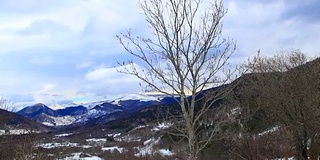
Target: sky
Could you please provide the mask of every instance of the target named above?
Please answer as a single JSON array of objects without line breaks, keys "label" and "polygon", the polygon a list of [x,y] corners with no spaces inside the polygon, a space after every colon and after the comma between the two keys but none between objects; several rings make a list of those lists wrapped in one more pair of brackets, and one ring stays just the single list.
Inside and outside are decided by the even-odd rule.
[{"label": "sky", "polygon": [[[142,12],[138,6],[138,0],[123,0],[119,1],[107,0],[0,0],[0,96],[8,98],[19,104],[43,103],[47,104],[94,101],[108,99],[114,95],[141,92],[142,90],[139,84],[139,80],[134,77],[117,72],[118,63],[132,58],[117,41],[116,36],[130,28],[135,35],[150,36]],[[237,49],[230,60],[234,63],[242,63],[247,59],[257,54],[258,49],[261,55],[269,56],[277,53],[282,50],[298,49],[312,57],[320,55],[320,9],[320,0],[225,0],[224,3],[229,12],[224,18],[223,36],[232,38],[237,43]]]}]

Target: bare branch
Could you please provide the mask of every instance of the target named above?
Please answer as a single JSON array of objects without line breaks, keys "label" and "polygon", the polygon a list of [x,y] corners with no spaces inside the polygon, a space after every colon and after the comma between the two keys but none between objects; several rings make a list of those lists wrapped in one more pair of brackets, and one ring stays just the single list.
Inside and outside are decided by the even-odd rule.
[{"label": "bare branch", "polygon": [[[168,115],[167,121],[171,121],[175,124],[173,127],[175,131],[172,135],[183,137],[188,140],[188,149],[189,159],[197,159],[199,152],[212,141],[222,125],[229,120],[225,118],[217,118],[218,122],[216,122],[214,127],[209,130],[203,129],[199,125],[216,102],[224,97],[233,88],[226,88],[219,93],[207,93],[201,98],[199,98],[203,91],[217,85],[223,85],[230,82],[232,71],[224,76],[220,75],[228,66],[228,60],[233,53],[236,47],[235,43],[231,40],[222,38],[222,20],[226,12],[223,5],[223,1],[216,0],[208,5],[209,7],[203,10],[201,8],[204,3],[200,0],[169,0],[165,1],[159,0],[145,0],[140,3],[146,21],[154,36],[150,38],[133,37],[129,31],[116,37],[127,52],[139,60],[137,63],[131,61],[119,64],[125,69],[119,71],[122,73],[130,74],[135,76],[145,83],[145,87],[147,91],[156,91],[162,93],[175,99],[181,110],[181,115]],[[209,137],[208,142],[203,141],[199,136],[205,132]]]}]

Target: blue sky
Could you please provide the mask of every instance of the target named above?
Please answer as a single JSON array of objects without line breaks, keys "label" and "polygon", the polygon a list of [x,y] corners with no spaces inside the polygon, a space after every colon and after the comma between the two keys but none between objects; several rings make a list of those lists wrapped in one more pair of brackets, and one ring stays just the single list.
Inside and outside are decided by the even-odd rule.
[{"label": "blue sky", "polygon": [[[109,0],[62,0],[58,1],[46,0],[0,0],[0,95],[7,97],[20,104],[27,104],[41,102],[49,104],[61,101],[89,101],[107,99],[114,95],[126,93],[141,92],[138,80],[134,77],[117,73],[115,68],[118,61],[132,59],[117,42],[116,35],[130,28],[137,35],[149,35],[137,0],[123,0],[119,1]],[[320,32],[320,1],[316,0],[303,1],[299,0],[225,0],[225,6],[229,9],[224,21],[224,36],[232,38],[237,42],[237,49],[231,61],[235,63],[240,63],[253,56],[260,49],[262,55],[272,55],[281,50],[299,49],[310,56],[319,56]]]}]

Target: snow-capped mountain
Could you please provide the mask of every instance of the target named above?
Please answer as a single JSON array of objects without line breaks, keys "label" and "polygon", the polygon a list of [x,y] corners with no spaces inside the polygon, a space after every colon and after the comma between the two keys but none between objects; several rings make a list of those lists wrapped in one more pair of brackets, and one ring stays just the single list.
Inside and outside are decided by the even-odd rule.
[{"label": "snow-capped mountain", "polygon": [[40,123],[49,126],[53,126],[57,127],[73,125],[80,125],[85,124],[89,122],[94,123],[103,123],[120,118],[126,117],[146,107],[155,105],[159,104],[163,96],[154,96],[139,94],[129,94],[117,96],[114,100],[110,100],[80,104],[71,104],[71,106],[67,106],[64,108],[55,110],[41,103],[26,107],[19,111],[17,113],[26,117],[34,119],[38,123]]},{"label": "snow-capped mountain", "polygon": [[139,94],[121,94],[123,95],[118,95],[110,102],[114,102],[112,103],[119,105],[117,104],[121,101],[132,100],[138,100],[142,102],[155,101],[159,101],[165,96],[161,95],[155,95]]}]

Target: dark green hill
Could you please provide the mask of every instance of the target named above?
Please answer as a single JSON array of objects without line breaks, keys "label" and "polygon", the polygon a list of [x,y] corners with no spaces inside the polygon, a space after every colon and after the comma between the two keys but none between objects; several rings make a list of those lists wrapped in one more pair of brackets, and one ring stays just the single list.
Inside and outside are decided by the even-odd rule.
[{"label": "dark green hill", "polygon": [[1,109],[0,110],[0,129],[28,129],[44,131],[49,129],[47,128],[39,125],[30,119],[26,118],[25,117],[18,114]]}]

